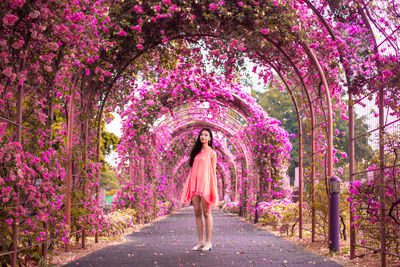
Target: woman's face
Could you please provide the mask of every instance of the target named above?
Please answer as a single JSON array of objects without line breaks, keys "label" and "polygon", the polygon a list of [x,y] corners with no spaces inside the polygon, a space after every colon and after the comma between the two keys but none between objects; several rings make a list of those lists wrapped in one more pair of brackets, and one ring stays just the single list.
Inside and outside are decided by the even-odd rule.
[{"label": "woman's face", "polygon": [[203,130],[200,135],[200,140],[202,144],[208,143],[211,139],[210,133],[206,130]]}]

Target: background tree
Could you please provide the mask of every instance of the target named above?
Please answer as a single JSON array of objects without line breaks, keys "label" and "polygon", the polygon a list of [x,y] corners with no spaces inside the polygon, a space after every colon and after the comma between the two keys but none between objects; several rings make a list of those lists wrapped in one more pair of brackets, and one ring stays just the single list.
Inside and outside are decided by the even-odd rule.
[{"label": "background tree", "polygon": [[[292,161],[289,167],[289,173],[291,184],[293,184],[295,175],[294,170],[298,165],[298,128],[297,117],[291,97],[287,91],[282,92],[269,83],[265,90],[266,91],[260,91],[252,90],[251,94],[270,116],[282,121],[282,127],[291,134],[296,134],[295,138],[291,139],[293,147],[290,153]],[[335,149],[348,155],[349,151],[348,146],[349,142],[348,137],[348,121],[341,119],[340,114],[336,113],[334,119],[334,127],[335,131],[334,144]],[[355,146],[355,160],[357,165],[367,165],[373,156],[373,150],[370,144],[369,137],[367,134],[356,139]],[[356,114],[355,123],[355,135],[356,137],[364,133],[368,132],[369,127],[366,121],[366,116],[357,117]],[[334,165],[338,168],[343,168],[346,175],[348,166],[348,160],[338,155],[339,161]]]},{"label": "background tree", "polygon": [[[355,172],[359,171],[364,170],[377,161],[372,145],[374,141],[370,134],[366,133],[374,127],[368,124],[367,118],[365,115],[361,116],[357,116],[355,113],[354,125],[355,124],[354,128],[355,144],[354,142],[355,152],[355,161],[354,170]],[[334,124],[335,132],[334,143],[335,149],[341,152],[344,152],[345,157],[341,156],[340,153],[336,155],[339,161],[335,165],[338,169],[338,171],[340,167],[343,171],[343,176],[338,173],[342,180],[348,181],[349,179],[348,171],[349,165],[347,155],[349,154],[349,150],[348,146],[349,142],[348,135],[348,121],[340,119],[340,115],[337,115],[333,118],[335,119]],[[356,180],[364,177],[355,176]]]},{"label": "background tree", "polygon": [[118,136],[113,133],[109,132],[105,130],[105,124],[104,119],[101,123],[101,129],[102,129],[100,146],[101,156],[101,161],[103,164],[100,175],[100,187],[106,189],[107,191],[120,189],[120,184],[118,179],[117,174],[109,163],[105,159],[105,157],[110,155],[114,150],[115,152],[120,141]]},{"label": "background tree", "polygon": [[105,188],[107,191],[120,189],[120,186],[118,178],[114,170],[109,169],[100,173],[100,186],[101,188]]},{"label": "background tree", "polygon": [[[355,141],[355,160],[356,164],[361,164],[367,166],[373,157],[373,150],[371,146],[371,141],[368,134],[366,134],[370,128],[366,121],[367,120],[366,116],[357,117],[357,113],[354,121],[355,125],[354,130],[354,136],[357,137]],[[348,156],[349,150],[348,146],[349,142],[348,137],[348,121],[340,119],[340,115],[336,115],[335,118],[334,127],[341,133],[337,133],[334,139],[334,145],[337,150],[345,152]],[[346,168],[349,160],[340,160],[337,164],[338,167]],[[359,135],[364,134],[363,137]]]},{"label": "background tree", "polygon": [[119,142],[119,138],[113,133],[105,131],[104,130],[101,134],[101,147],[100,147],[102,155],[105,156],[106,156],[110,155],[112,151],[116,151],[117,145]]}]

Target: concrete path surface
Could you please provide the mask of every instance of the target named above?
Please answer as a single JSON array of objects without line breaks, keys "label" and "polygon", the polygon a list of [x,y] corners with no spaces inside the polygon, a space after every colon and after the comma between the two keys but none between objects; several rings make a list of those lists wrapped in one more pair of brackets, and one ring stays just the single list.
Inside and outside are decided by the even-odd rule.
[{"label": "concrete path surface", "polygon": [[320,256],[307,252],[301,247],[277,237],[268,231],[259,229],[249,223],[218,209],[212,211],[214,220],[213,237],[213,250],[208,252],[190,251],[197,242],[197,234],[195,228],[195,219],[192,205],[182,209],[167,217],[126,236],[126,242],[113,246],[106,247],[65,265],[69,267],[76,266],[110,267],[135,266],[244,266],[342,266]]}]

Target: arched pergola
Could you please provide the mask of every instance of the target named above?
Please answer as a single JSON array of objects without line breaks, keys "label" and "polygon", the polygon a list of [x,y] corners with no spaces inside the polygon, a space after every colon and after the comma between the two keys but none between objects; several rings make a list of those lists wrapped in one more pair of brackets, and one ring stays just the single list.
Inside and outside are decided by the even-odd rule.
[{"label": "arched pergola", "polygon": [[[16,196],[16,203],[6,204],[21,210],[20,215],[28,209],[46,213],[43,228],[54,227],[65,229],[66,250],[69,251],[70,232],[80,232],[84,241],[89,226],[99,227],[94,218],[79,230],[76,225],[80,218],[71,217],[71,209],[78,206],[96,213],[98,199],[90,197],[99,193],[101,122],[113,109],[123,109],[129,95],[138,90],[137,79],[139,75],[151,85],[175,70],[180,65],[203,67],[202,58],[207,58],[217,70],[223,70],[227,82],[235,79],[232,70],[243,65],[243,58],[247,57],[259,66],[259,75],[266,82],[275,80],[274,75],[279,76],[281,85],[290,92],[298,118],[299,136],[299,152],[304,150],[310,166],[305,166],[305,180],[310,183],[312,199],[315,200],[314,187],[318,179],[325,183],[327,192],[326,199],[330,197],[328,179],[334,175],[333,114],[335,110],[348,111],[349,125],[349,179],[353,184],[372,169],[379,194],[358,194],[367,199],[350,200],[350,236],[351,258],[355,257],[356,246],[372,249],[379,247],[382,267],[386,265],[386,256],[395,253],[396,239],[389,237],[388,229],[395,229],[399,222],[393,212],[398,210],[398,193],[386,195],[387,190],[397,188],[395,174],[398,169],[396,146],[390,147],[387,143],[399,122],[398,84],[399,78],[399,5],[394,1],[375,1],[355,0],[343,2],[333,1],[228,1],[215,3],[207,1],[123,1],[110,6],[107,2],[65,4],[60,2],[16,3],[2,2],[1,46],[1,88],[0,118],[2,122],[0,134],[3,150],[25,160],[24,168],[35,169],[35,179],[50,178],[57,190],[65,195],[62,202],[57,194],[47,196],[44,200],[61,204],[41,210],[40,204],[22,202],[21,192],[48,190],[46,183],[36,183],[35,190],[7,181]],[[213,95],[214,106],[241,114],[237,117],[223,116],[225,121],[209,126],[220,127],[221,132],[229,133],[242,123],[240,117],[247,118],[253,114],[254,103],[246,103],[241,95],[224,102],[224,96]],[[172,135],[194,128],[183,110],[180,123],[175,124],[172,112],[159,127],[142,129],[141,135],[151,142],[152,153],[156,153],[156,134],[160,130]],[[363,136],[371,133],[376,135],[379,166],[374,168],[355,162],[356,154],[355,143]],[[356,242],[355,213],[368,222],[370,214],[379,218],[379,244],[363,245]],[[376,105],[371,105],[379,119],[367,133],[355,134],[354,110],[358,106],[369,105],[367,100],[376,100]],[[240,147],[239,140],[245,140],[243,148],[238,150],[249,168],[255,162],[254,150],[248,149],[253,137],[261,141],[265,134],[256,127],[233,139],[235,149]],[[16,266],[19,229],[18,222],[20,218],[12,212],[8,216],[10,224],[11,264]],[[364,214],[358,214],[357,203],[366,203],[377,198],[379,207]],[[48,223],[51,213],[62,209],[65,216],[61,227]],[[164,108],[171,110],[180,104],[178,99],[169,104],[170,92],[162,97]],[[299,154],[300,193],[303,179],[303,155]],[[315,211],[312,207],[312,224],[313,242],[315,233]],[[300,238],[302,235],[302,197],[300,197]],[[121,155],[133,154],[125,146],[120,149]],[[272,141],[281,142],[278,129]],[[245,174],[258,181],[252,169]],[[309,149],[304,146],[303,139],[312,141]],[[347,107],[341,100],[342,95],[348,97]],[[211,78],[209,73],[203,72],[206,81]],[[279,169],[278,162],[271,162],[271,166]],[[368,228],[362,227],[361,231],[368,234]],[[144,154],[143,143],[138,151]],[[257,117],[258,122],[268,119]],[[360,186],[351,189],[359,192]]]}]

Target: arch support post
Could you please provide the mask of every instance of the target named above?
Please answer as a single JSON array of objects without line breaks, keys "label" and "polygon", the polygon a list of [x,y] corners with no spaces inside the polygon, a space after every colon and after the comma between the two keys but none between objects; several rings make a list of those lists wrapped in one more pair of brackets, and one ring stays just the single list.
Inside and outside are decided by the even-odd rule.
[{"label": "arch support post", "polygon": [[238,200],[238,176],[240,175],[241,178],[241,174],[242,172],[240,168],[238,168],[238,169],[235,176],[235,194],[234,201],[237,202]]},{"label": "arch support post", "polygon": [[299,238],[302,239],[303,235],[303,185],[304,181],[303,180],[303,161],[302,144],[303,140],[301,124],[300,119],[298,113],[298,117],[299,141],[299,163],[298,161],[299,167]]},{"label": "arch support post", "polygon": [[298,127],[298,135],[299,141],[298,145],[299,149],[298,155],[299,159],[298,163],[299,177],[299,188],[298,186],[299,194],[299,238],[302,239],[303,235],[303,183],[304,185],[303,176],[303,152],[302,148],[303,140],[303,134],[300,116],[300,113],[298,105],[295,97],[292,91],[286,81],[283,77],[284,76],[280,75],[285,84],[294,104],[297,117]]},{"label": "arch support post", "polygon": [[[354,135],[354,119],[353,100],[353,96],[351,92],[349,92],[348,110],[349,124],[349,175],[351,186],[353,186],[354,180],[354,165],[355,161],[354,156],[354,147],[355,149],[354,142],[355,144]],[[355,252],[356,236],[354,224],[353,200],[349,203],[350,215],[350,259],[354,259],[355,257]]]},{"label": "arch support post", "polygon": [[[17,126],[16,131],[16,140],[21,146],[22,148],[22,127],[23,119],[22,121],[23,105],[23,92],[24,94],[23,86],[19,86],[18,89],[17,115],[16,122]],[[18,243],[19,231],[18,227],[19,223],[16,216],[14,219],[12,223],[12,249],[13,253],[11,255],[11,266],[15,267],[17,264]]]},{"label": "arch support post", "polygon": [[[316,216],[315,201],[316,199],[315,184],[316,165],[315,160],[315,134],[314,115],[312,112],[311,117],[311,202],[312,208],[311,206],[312,226],[312,237],[311,235],[312,242],[315,242],[316,224]],[[310,103],[310,107],[312,110],[312,103]]]},{"label": "arch support post", "polygon": [[379,151],[379,175],[380,207],[380,239],[381,245],[380,249],[381,257],[381,266],[384,267],[386,266],[386,237],[385,214],[385,156],[385,129],[384,106],[385,106],[384,99],[384,91],[382,86],[380,86],[379,91]]},{"label": "arch support post", "polygon": [[[132,195],[132,191],[133,175],[133,155],[130,149],[129,152],[129,191],[130,195]],[[130,200],[129,206],[130,210],[132,207],[132,203]]]},{"label": "arch support post", "polygon": [[[333,120],[332,116],[333,114],[331,102],[331,98],[329,89],[324,72],[314,52],[307,45],[303,43],[302,45],[305,50],[309,55],[313,61],[317,68],[324,87],[327,103],[328,112],[327,119],[328,124],[327,135],[327,142],[328,140],[327,148],[328,158],[327,171],[327,175],[329,179],[333,176]],[[328,193],[328,204],[327,202],[328,208],[328,228],[332,225],[332,219],[330,215],[330,202],[331,194],[329,188]],[[330,230],[328,229],[328,237],[329,244],[332,242],[332,238],[330,234]]]},{"label": "arch support post", "polygon": [[[97,124],[97,145],[96,149],[97,161],[99,164],[101,160],[101,152],[100,148],[101,144],[101,124],[102,116],[102,112],[103,111],[99,112]],[[96,190],[95,195],[96,193],[96,198],[98,204],[99,202],[100,197],[99,190],[99,183],[97,183]],[[95,239],[95,243],[98,243],[99,241],[99,231],[98,226],[96,226]],[[98,173],[98,181],[100,181],[100,175],[101,171],[99,168]]]},{"label": "arch support post", "polygon": [[68,227],[68,235],[66,241],[65,248],[65,252],[70,252],[70,243],[71,221],[71,204],[72,182],[72,161],[73,159],[72,154],[73,142],[74,112],[74,99],[75,91],[73,86],[71,92],[69,103],[68,115],[67,136],[67,177],[66,181],[65,204],[65,211],[66,223]]},{"label": "arch support post", "polygon": [[272,200],[271,191],[272,181],[272,177],[271,170],[268,170],[268,185],[267,190],[268,200],[270,201]]},{"label": "arch support post", "polygon": [[[87,159],[88,143],[88,134],[89,120],[86,114],[85,116],[84,123],[83,127],[84,126],[83,130],[84,132],[84,141],[83,139],[84,144],[84,148],[82,157],[84,169],[85,175],[86,174]],[[83,182],[83,186],[82,191],[84,198],[85,199],[87,192],[87,182],[86,175],[82,176]],[[86,230],[83,226],[82,233],[82,248],[86,248]]]},{"label": "arch support post", "polygon": [[145,172],[145,167],[144,156],[140,159],[139,164],[139,184],[144,184]]}]

